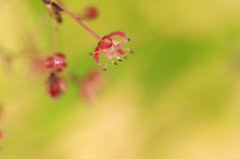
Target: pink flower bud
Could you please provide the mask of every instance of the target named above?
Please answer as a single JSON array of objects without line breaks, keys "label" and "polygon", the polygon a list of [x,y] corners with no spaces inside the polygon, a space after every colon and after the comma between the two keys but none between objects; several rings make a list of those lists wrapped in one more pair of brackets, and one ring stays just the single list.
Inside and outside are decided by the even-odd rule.
[{"label": "pink flower bud", "polygon": [[97,8],[93,6],[89,6],[91,7],[87,7],[85,10],[85,18],[90,20],[91,19],[95,19],[98,15],[99,14]]}]

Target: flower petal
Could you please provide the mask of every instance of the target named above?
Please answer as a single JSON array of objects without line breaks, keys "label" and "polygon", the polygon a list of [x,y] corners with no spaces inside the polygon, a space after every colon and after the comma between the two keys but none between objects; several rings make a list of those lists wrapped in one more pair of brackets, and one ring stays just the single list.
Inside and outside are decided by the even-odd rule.
[{"label": "flower petal", "polygon": [[93,56],[94,59],[97,64],[100,64],[99,59],[99,53],[95,53]]},{"label": "flower petal", "polygon": [[98,43],[98,47],[101,49],[107,49],[111,47],[112,47],[113,44],[111,43],[101,41]]},{"label": "flower petal", "polygon": [[107,35],[111,36],[115,36],[116,35],[121,37],[126,38],[127,35],[125,33],[118,31],[114,31],[116,32],[113,32]]},{"label": "flower petal", "polygon": [[118,55],[124,55],[125,53],[120,49],[118,49],[117,52]]},{"label": "flower petal", "polygon": [[60,53],[56,53],[55,56],[61,59],[65,59],[66,57],[64,54]]},{"label": "flower petal", "polygon": [[50,57],[46,59],[46,63],[45,63],[48,68],[50,68],[54,67],[55,63],[54,62],[54,58],[52,57]]}]

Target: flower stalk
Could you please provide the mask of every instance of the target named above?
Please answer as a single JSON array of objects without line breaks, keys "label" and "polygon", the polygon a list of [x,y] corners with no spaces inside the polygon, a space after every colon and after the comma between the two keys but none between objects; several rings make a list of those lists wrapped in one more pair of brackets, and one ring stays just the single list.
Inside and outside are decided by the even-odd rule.
[{"label": "flower stalk", "polygon": [[56,53],[57,51],[57,29],[56,22],[53,18],[53,53]]},{"label": "flower stalk", "polygon": [[84,28],[98,40],[100,41],[103,39],[88,27],[78,18],[72,13],[69,11],[59,3],[56,4],[71,17],[76,21]]}]

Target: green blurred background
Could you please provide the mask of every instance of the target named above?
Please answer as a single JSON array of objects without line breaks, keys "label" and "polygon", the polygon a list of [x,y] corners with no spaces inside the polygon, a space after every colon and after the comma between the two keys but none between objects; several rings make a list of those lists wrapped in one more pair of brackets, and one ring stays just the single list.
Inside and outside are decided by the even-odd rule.
[{"label": "green blurred background", "polygon": [[[1,108],[0,123],[0,129],[3,130],[4,136],[0,141],[0,159],[7,159],[240,159],[240,53],[240,0],[124,0],[119,1],[97,0],[82,1],[74,0],[61,0],[65,7],[74,12],[80,11],[85,7],[91,5],[98,7],[100,14],[96,20],[84,22],[101,37],[115,30],[126,32],[132,41],[123,45],[134,50],[135,54],[128,54],[128,59],[117,66],[109,64],[108,70],[105,74],[105,84],[98,95],[95,103],[90,105],[83,101],[78,92],[77,86],[73,83],[68,83],[68,90],[63,96],[56,100],[51,99],[45,92],[44,87],[46,76],[29,73],[29,61],[21,58],[13,61],[11,72],[3,68],[0,72],[0,104]],[[12,52],[22,54],[23,41],[31,34],[35,32],[40,34],[34,45],[40,50],[43,55],[48,56],[52,54],[52,24],[50,18],[46,17],[47,25],[45,29],[34,29],[39,20],[46,12],[46,8],[40,0],[0,0],[0,38],[1,46]],[[68,69],[78,75],[84,75],[92,67],[96,65],[94,61],[88,54],[92,52],[97,43],[96,39],[87,32],[71,18],[63,14],[64,22],[59,28],[58,36],[59,50],[67,55]],[[105,57],[101,56],[102,63]],[[4,59],[0,62],[4,65]]]}]

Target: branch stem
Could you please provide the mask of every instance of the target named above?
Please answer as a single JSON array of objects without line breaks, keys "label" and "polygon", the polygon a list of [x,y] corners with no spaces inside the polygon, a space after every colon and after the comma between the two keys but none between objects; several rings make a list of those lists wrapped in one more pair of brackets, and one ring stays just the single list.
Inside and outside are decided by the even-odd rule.
[{"label": "branch stem", "polygon": [[94,32],[88,27],[78,18],[72,13],[69,11],[59,3],[56,4],[71,17],[76,21],[84,28],[91,34],[99,41],[103,40],[102,39],[101,37]]}]

